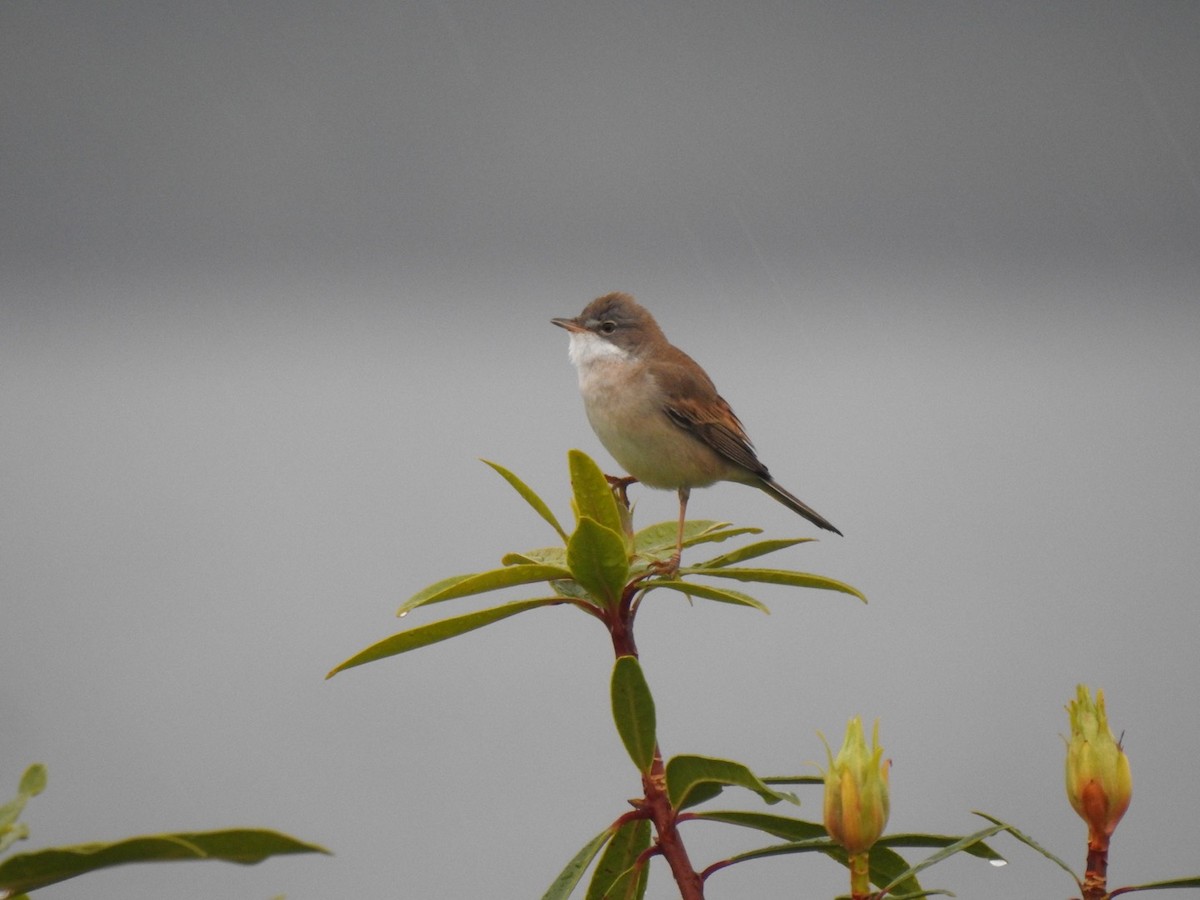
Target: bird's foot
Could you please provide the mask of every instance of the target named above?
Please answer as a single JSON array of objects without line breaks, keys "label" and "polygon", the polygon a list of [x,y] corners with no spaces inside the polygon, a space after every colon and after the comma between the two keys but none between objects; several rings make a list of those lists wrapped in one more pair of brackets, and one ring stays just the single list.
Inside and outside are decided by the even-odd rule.
[{"label": "bird's foot", "polygon": [[648,570],[655,574],[670,578],[675,576],[679,571],[681,560],[681,555],[678,551],[666,560],[655,560],[648,565]]},{"label": "bird's foot", "polygon": [[628,486],[638,482],[638,479],[631,476],[619,477],[605,474],[605,478],[624,507],[628,509],[630,504],[627,494],[627,490]]}]

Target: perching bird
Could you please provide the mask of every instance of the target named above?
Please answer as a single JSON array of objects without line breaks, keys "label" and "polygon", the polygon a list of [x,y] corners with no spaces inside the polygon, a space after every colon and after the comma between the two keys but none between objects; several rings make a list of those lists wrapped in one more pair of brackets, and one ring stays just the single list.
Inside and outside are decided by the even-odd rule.
[{"label": "perching bird", "polygon": [[822,529],[842,535],[836,527],[773,480],[766,466],[759,461],[742,425],[704,370],[689,356],[669,342],[651,314],[626,293],[612,293],[593,300],[578,317],[550,320],[570,333],[569,357],[578,370],[580,389],[591,426],[608,452],[633,478],[652,488],[677,490],[680,504],[677,550],[667,569],[677,568],[681,554],[686,507],[691,489],[727,480],[757,487]]}]

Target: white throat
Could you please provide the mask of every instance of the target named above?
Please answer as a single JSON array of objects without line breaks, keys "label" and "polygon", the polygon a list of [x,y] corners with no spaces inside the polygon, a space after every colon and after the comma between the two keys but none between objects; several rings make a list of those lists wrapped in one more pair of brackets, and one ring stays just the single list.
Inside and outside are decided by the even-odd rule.
[{"label": "white throat", "polygon": [[570,332],[569,359],[577,367],[582,382],[588,370],[596,363],[618,362],[630,359],[631,354],[610,341],[591,332],[574,332]]}]

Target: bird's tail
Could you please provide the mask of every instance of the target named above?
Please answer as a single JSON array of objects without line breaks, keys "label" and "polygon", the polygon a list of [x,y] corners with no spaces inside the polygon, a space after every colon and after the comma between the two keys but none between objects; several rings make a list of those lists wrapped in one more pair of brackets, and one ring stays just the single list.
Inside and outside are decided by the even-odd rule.
[{"label": "bird's tail", "polygon": [[760,487],[774,498],[818,527],[842,536],[842,532],[831,523],[785,489],[772,479],[768,477],[761,480]]}]

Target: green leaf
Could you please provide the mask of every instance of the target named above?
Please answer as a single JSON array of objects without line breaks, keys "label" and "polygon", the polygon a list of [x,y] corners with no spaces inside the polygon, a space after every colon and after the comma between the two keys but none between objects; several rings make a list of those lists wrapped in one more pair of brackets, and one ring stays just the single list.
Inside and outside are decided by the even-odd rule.
[{"label": "green leaf", "polygon": [[509,470],[489,460],[483,459],[482,462],[489,466],[504,478],[537,513],[544,520],[556,531],[565,543],[567,539],[567,534],[545,502],[517,476]]},{"label": "green leaf", "polygon": [[634,819],[623,824],[610,841],[599,861],[589,885],[585,900],[639,900],[644,896],[648,880],[649,867],[645,865],[634,868],[641,854],[650,847],[651,827],[648,819]]},{"label": "green leaf", "polygon": [[[902,833],[900,834],[885,835],[878,840],[875,846],[928,848],[935,847],[948,847],[963,839],[959,834],[954,836],[918,833]],[[961,848],[961,852],[993,862],[1006,862],[1005,858],[985,843],[980,841]]]},{"label": "green leaf", "polygon": [[716,782],[699,782],[687,795],[684,805],[680,809],[693,808],[721,795],[726,785]]},{"label": "green leaf", "polygon": [[565,545],[545,548],[538,548],[525,551],[521,553],[513,552],[504,555],[501,561],[506,566],[525,564],[550,565],[566,568],[566,554]]},{"label": "green leaf", "polygon": [[787,776],[763,776],[762,780],[769,785],[799,785],[824,786],[824,776],[820,775],[791,775]]},{"label": "green leaf", "polygon": [[978,811],[973,811],[974,814],[991,822],[1001,827],[1019,841],[1033,849],[1058,866],[1069,875],[1082,891],[1082,886],[1080,880],[1068,864],[1060,858],[1039,844],[1031,837],[1025,834],[1018,829],[988,814]]},{"label": "green leaf", "polygon": [[5,851],[17,841],[27,839],[29,832],[28,826],[17,822],[29,798],[35,796],[44,790],[47,778],[45,766],[39,762],[27,767],[19,783],[18,792],[16,797],[0,806],[0,852]]},{"label": "green leaf", "polygon": [[26,823],[14,823],[0,826],[0,853],[4,852],[12,845],[18,841],[27,839],[29,835],[29,829]]},{"label": "green leaf", "polygon": [[[891,885],[889,896],[925,896],[936,893],[947,893],[940,891],[923,891],[909,863],[901,856],[889,847],[878,843],[869,850],[869,876],[872,883],[881,888]],[[829,853],[830,857],[837,859],[849,869],[850,863],[843,850],[839,847],[839,854]]]},{"label": "green leaf", "polygon": [[837,851],[841,849],[827,837],[767,846],[731,856],[727,863],[731,864],[783,855],[791,855],[809,852],[819,852],[831,856],[831,850]]},{"label": "green leaf", "polygon": [[[638,554],[655,557],[665,554],[670,555],[675,551],[678,528],[677,519],[648,526],[634,534],[634,548]],[[762,529],[750,527],[734,528],[730,523],[711,520],[686,520],[684,528],[684,537],[683,546],[688,547],[703,543],[723,541],[735,536],[761,533]]]},{"label": "green leaf", "polygon": [[0,834],[2,834],[4,829],[11,826],[19,817],[23,809],[28,798],[26,794],[19,794],[17,797],[0,806]]},{"label": "green leaf", "polygon": [[866,603],[867,599],[861,592],[849,585],[823,576],[789,570],[750,568],[737,568],[703,569],[686,567],[680,569],[680,575],[701,575],[739,580],[837,591],[855,596]]},{"label": "green leaf", "polygon": [[588,866],[608,841],[612,838],[614,833],[611,828],[607,828],[584,845],[570,861],[544,894],[541,900],[567,900],[581,879]]},{"label": "green leaf", "polygon": [[562,597],[580,601],[594,607],[596,603],[596,598],[586,590],[576,581],[572,578],[552,581],[551,585],[557,594]]},{"label": "green leaf", "polygon": [[[893,876],[893,880],[882,886],[889,892],[894,889],[899,893],[901,884],[912,878],[925,869],[980,842],[984,839],[1006,828],[1002,825],[995,825],[963,837],[948,845],[916,864]],[[872,857],[876,853],[873,848]]]},{"label": "green leaf", "polygon": [[623,527],[616,498],[602,470],[592,459],[581,451],[572,449],[568,454],[570,478],[578,516],[582,519],[590,518],[619,535],[623,535]]},{"label": "green leaf", "polygon": [[740,786],[755,792],[771,805],[785,799],[799,805],[799,801],[793,794],[775,791],[764,783],[743,764],[728,760],[697,756],[675,756],[666,765],[667,794],[672,806],[678,810],[692,804],[690,796],[697,788],[707,784],[721,786]]},{"label": "green leaf", "polygon": [[427,586],[413,595],[400,607],[399,614],[418,607],[428,602],[428,598],[441,594],[445,590],[477,576],[478,573],[469,573],[447,577]]},{"label": "green leaf", "polygon": [[564,603],[561,598],[554,597],[517,601],[439,621],[398,633],[370,646],[338,665],[327,674],[327,679],[344,670],[400,654],[451,638],[532,609]]},{"label": "green leaf", "polygon": [[621,595],[629,576],[629,562],[625,541],[621,535],[590,517],[584,515],[579,521],[576,530],[570,537],[567,548],[567,561],[571,576],[591,594],[596,601],[608,607],[615,606]]},{"label": "green leaf", "polygon": [[254,864],[273,856],[302,853],[329,853],[323,848],[274,831],[254,829],[235,829],[215,832],[166,834],[135,837],[111,843],[91,843],[13,855],[0,864],[0,889],[13,893],[31,891],[100,869],[131,863],[207,859],[243,864]]},{"label": "green leaf", "polygon": [[1133,886],[1122,887],[1111,892],[1110,896],[1114,897],[1121,894],[1147,890],[1190,888],[1200,887],[1200,876],[1191,876],[1176,879],[1172,879]]},{"label": "green leaf", "polygon": [[750,596],[740,592],[684,581],[655,579],[647,581],[644,585],[646,592],[658,588],[664,588],[686,594],[690,597],[698,597],[731,604],[751,607],[769,615],[769,609],[759,601]]},{"label": "green leaf", "polygon": [[18,788],[20,795],[28,798],[40,794],[45,788],[47,781],[47,769],[42,763],[34,763],[27,767],[21,778]]},{"label": "green leaf", "polygon": [[806,841],[829,836],[824,827],[820,824],[778,815],[752,812],[719,810],[693,813],[693,818],[726,823],[755,829],[790,842]]},{"label": "green leaf", "polygon": [[[770,855],[818,851],[849,867],[849,860],[843,849],[829,840],[825,828],[820,824],[776,815],[735,811],[715,811],[694,814],[696,818],[727,823],[755,829],[790,842],[793,846],[786,848],[762,848],[777,851]],[[870,873],[872,882],[881,887],[906,870],[909,864],[893,851],[883,849],[881,840],[870,851]],[[921,890],[914,878],[906,887],[910,890]]]},{"label": "green leaf", "polygon": [[[749,827],[786,839],[787,843],[765,847],[739,854],[729,861],[735,863],[775,856],[819,852],[849,868],[849,860],[845,850],[830,839],[823,826],[810,822],[765,814],[721,811],[705,813],[696,813],[693,817]],[[908,863],[894,851],[876,844],[869,853],[869,874],[871,882],[880,887],[892,882],[909,869]],[[903,888],[906,894],[917,895],[923,893],[916,878],[911,877],[897,882],[897,889]]]},{"label": "green leaf", "polygon": [[620,656],[615,663],[611,680],[611,698],[614,718],[618,733],[635,766],[643,773],[649,772],[654,759],[656,747],[656,722],[654,701],[638,660],[632,656]]},{"label": "green leaf", "polygon": [[400,607],[397,614],[403,616],[420,606],[520,585],[559,579],[571,578],[572,574],[568,569],[550,565],[515,565],[473,574],[455,576],[438,582],[417,593]]},{"label": "green leaf", "polygon": [[696,565],[695,568],[719,568],[772,553],[798,544],[814,541],[814,538],[796,538],[794,539],[778,539],[759,541],[742,547]]}]

